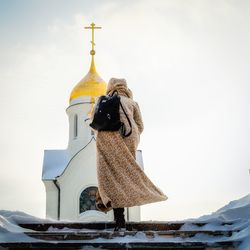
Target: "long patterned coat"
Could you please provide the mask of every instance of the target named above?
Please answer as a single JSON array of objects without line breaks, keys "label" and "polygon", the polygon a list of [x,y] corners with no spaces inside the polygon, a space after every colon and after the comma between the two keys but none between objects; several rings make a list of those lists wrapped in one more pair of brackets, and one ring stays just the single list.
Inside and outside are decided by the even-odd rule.
[{"label": "long patterned coat", "polygon": [[[128,137],[123,138],[119,131],[98,131],[96,136],[97,156],[97,168],[98,188],[103,204],[106,206],[111,203],[111,207],[115,208],[122,207],[129,207],[167,200],[168,197],[157,187],[152,183],[138,164],[135,158],[136,154],[136,150],[140,140],[140,135],[143,130],[143,122],[138,104],[132,99],[132,92],[127,87],[126,81],[123,79],[111,78],[108,85],[107,94],[111,93],[116,89],[121,98],[121,102],[132,124],[132,134]],[[120,107],[120,118],[122,122],[124,122],[126,130],[129,131],[130,127],[122,109]]]}]

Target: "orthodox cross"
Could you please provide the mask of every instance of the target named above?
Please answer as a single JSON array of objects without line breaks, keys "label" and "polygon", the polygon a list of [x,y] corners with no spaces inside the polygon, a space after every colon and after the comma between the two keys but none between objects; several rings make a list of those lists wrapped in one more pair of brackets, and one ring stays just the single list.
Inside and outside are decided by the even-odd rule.
[{"label": "orthodox cross", "polygon": [[94,45],[95,47],[94,38],[94,29],[100,29],[103,27],[99,27],[95,26],[95,23],[91,23],[89,27],[83,27],[86,29],[92,29],[92,41],[91,42],[92,46],[92,50],[90,52],[91,55],[95,55]]}]

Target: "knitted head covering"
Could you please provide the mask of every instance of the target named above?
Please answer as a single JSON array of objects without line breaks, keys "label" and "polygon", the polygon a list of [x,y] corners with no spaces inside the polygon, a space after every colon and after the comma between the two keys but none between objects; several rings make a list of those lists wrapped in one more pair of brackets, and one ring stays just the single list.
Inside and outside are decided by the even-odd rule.
[{"label": "knitted head covering", "polygon": [[120,96],[121,95],[122,95],[127,97],[133,99],[133,95],[131,90],[127,87],[127,83],[125,79],[121,78],[122,79],[116,78],[111,78],[108,83],[106,94],[111,94],[116,90]]}]

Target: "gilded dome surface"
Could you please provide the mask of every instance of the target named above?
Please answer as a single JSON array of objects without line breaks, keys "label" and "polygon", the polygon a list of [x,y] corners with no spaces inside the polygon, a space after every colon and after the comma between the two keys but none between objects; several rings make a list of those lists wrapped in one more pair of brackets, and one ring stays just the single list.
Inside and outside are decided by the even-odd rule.
[{"label": "gilded dome surface", "polygon": [[92,56],[91,66],[90,67],[89,71],[85,77],[74,87],[70,95],[70,101],[78,97],[83,96],[97,97],[105,94],[106,92],[107,85],[105,81],[100,77],[96,70],[94,62],[94,57]]}]

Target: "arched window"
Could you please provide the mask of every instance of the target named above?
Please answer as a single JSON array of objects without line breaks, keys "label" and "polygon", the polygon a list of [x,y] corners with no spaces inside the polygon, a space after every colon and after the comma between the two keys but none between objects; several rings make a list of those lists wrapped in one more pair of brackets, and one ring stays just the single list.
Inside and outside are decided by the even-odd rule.
[{"label": "arched window", "polygon": [[93,186],[87,188],[83,191],[82,192],[80,196],[79,208],[79,212],[81,213],[84,212],[88,210],[97,210],[95,205],[96,197],[97,187]]},{"label": "arched window", "polygon": [[74,116],[74,137],[75,139],[78,135],[78,116],[76,113]]}]

